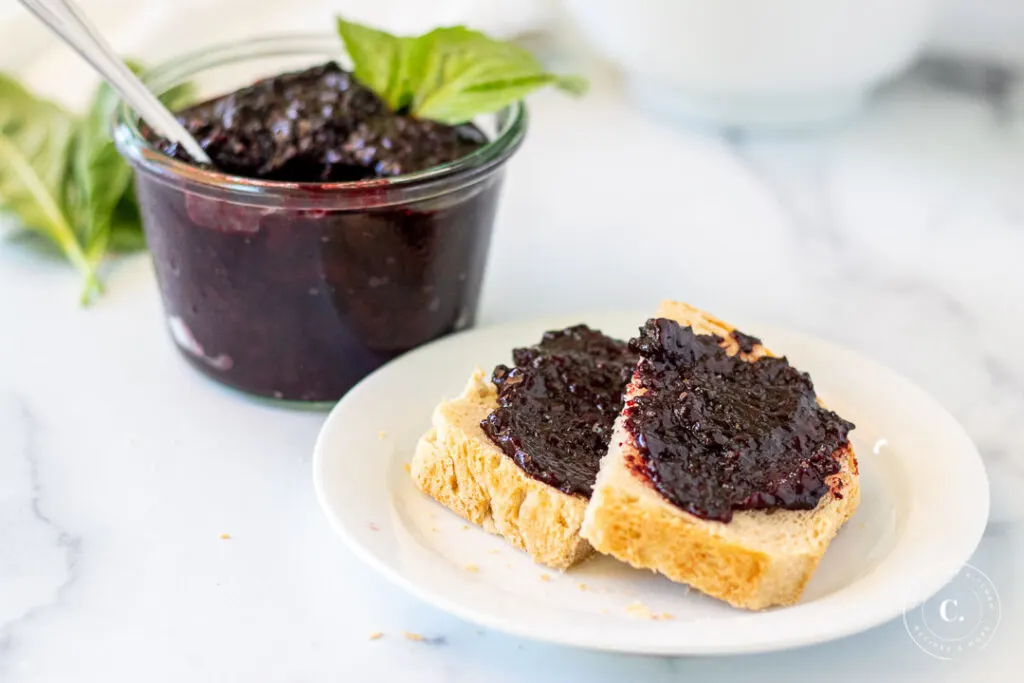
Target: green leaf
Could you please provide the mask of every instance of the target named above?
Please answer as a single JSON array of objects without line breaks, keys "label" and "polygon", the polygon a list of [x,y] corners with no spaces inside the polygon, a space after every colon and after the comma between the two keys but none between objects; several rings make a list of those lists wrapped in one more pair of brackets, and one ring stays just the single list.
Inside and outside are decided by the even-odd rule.
[{"label": "green leaf", "polygon": [[425,101],[417,111],[417,116],[450,125],[464,123],[480,113],[497,111],[523,98],[535,90],[555,82],[555,77],[547,75],[540,75],[512,79],[493,84],[489,83],[453,91],[442,91],[437,95]]},{"label": "green leaf", "polygon": [[555,87],[568,94],[579,97],[585,95],[589,88],[589,84],[586,78],[578,75],[569,75],[567,76],[559,76],[555,83]]},{"label": "green leaf", "polygon": [[74,119],[56,104],[35,97],[10,78],[0,75],[0,211],[12,214],[26,227],[48,237],[82,273],[86,279],[84,297],[99,289],[94,268],[85,255],[72,227],[62,209],[62,184],[68,175],[66,156],[73,137]]},{"label": "green leaf", "polygon": [[185,82],[173,87],[158,97],[171,112],[177,112],[194,103],[197,95],[197,88],[194,82]]},{"label": "green leaf", "polygon": [[0,200],[4,209],[13,213],[30,227],[38,228],[47,226],[54,221],[54,197],[59,197],[59,188],[64,175],[64,154],[71,137],[74,123],[72,117],[56,105],[36,98],[14,81],[0,74],[0,133],[5,139],[4,171],[0,179]]},{"label": "green leaf", "polygon": [[[118,153],[111,137],[110,130],[116,109],[120,101],[117,93],[104,82],[97,87],[88,111],[77,127],[69,158],[70,177],[65,187],[66,210],[73,220],[78,234],[91,259],[97,260],[102,257],[112,215],[123,195],[130,190],[131,168]],[[131,59],[125,62],[136,74],[142,71],[141,65]]]},{"label": "green leaf", "polygon": [[540,63],[526,50],[513,43],[494,40],[481,33],[460,26],[436,29],[417,38],[400,37],[339,19],[337,27],[353,63],[355,78],[376,92],[395,111],[407,111],[415,116],[451,125],[467,122],[476,116],[500,110],[539,88],[551,85],[571,94],[582,94],[586,88],[585,80],[577,76],[560,76],[546,72]]},{"label": "green leaf", "polygon": [[64,207],[90,263],[97,264],[106,253],[114,210],[130,187],[132,174],[130,167],[118,153],[110,135],[110,124],[119,99],[105,83],[98,89],[88,113],[76,129],[69,155],[69,179],[65,184]]},{"label": "green leaf", "polygon": [[139,208],[133,191],[129,190],[122,197],[115,209],[111,220],[108,250],[115,253],[128,253],[145,249],[146,245],[144,234],[141,228],[141,221]]},{"label": "green leaf", "polygon": [[[104,82],[97,89],[87,115],[78,126],[71,148],[69,167],[71,176],[65,186],[65,207],[90,263],[97,264],[108,251],[126,252],[144,248],[141,221],[131,185],[132,173],[130,166],[119,154],[111,136],[112,121],[120,99],[116,92]],[[161,99],[172,111],[184,107],[195,98],[195,85],[184,82],[161,95]],[[140,74],[145,70],[137,61],[125,60],[132,70]]]},{"label": "green leaf", "polygon": [[403,39],[382,31],[347,21],[338,16],[337,21],[338,32],[353,63],[353,74],[355,78],[375,92],[394,110],[400,109],[406,91],[404,85],[404,67],[407,62],[408,39]]},{"label": "green leaf", "polygon": [[[78,120],[53,103],[37,98],[12,79],[0,74],[0,212],[12,214],[27,230],[49,239],[86,278],[82,298],[84,303],[102,289],[95,270],[107,252],[134,251],[145,247],[139,210],[131,186],[132,168],[118,153],[111,136],[111,126],[120,97],[105,83],[99,87],[86,114]],[[161,98],[170,109],[177,110],[189,104],[195,97],[194,85],[186,82],[164,93]],[[137,74],[143,71],[141,64],[128,60],[128,64]]]},{"label": "green leaf", "polygon": [[388,89],[382,97],[392,111],[405,113],[411,104],[412,94],[408,86],[410,76],[409,69],[415,63],[412,58],[416,45],[416,39],[400,38],[397,47],[397,65],[390,80]]},{"label": "green leaf", "polygon": [[436,29],[427,36],[428,46],[425,70],[428,74],[417,83],[411,109],[416,116],[454,125],[471,120],[474,116],[499,110],[544,86],[554,85],[572,93],[580,93],[585,87],[585,81],[579,77],[562,77],[546,72],[532,54],[515,44],[493,40],[483,34],[460,27]]}]

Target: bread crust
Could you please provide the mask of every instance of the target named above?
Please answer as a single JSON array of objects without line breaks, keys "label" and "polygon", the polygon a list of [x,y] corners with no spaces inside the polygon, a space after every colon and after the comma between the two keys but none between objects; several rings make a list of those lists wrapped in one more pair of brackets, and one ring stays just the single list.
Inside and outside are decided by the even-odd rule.
[{"label": "bread crust", "polygon": [[[827,480],[831,489],[813,510],[738,511],[729,523],[701,519],[676,507],[657,492],[646,477],[638,476],[628,463],[641,456],[621,414],[616,423],[608,455],[603,460],[581,533],[600,552],[609,554],[638,568],[650,569],[738,607],[754,610],[797,602],[832,539],[859,504],[860,494],[855,455],[850,445],[836,453],[842,464],[841,471]],[[696,333],[722,336],[730,353],[739,353],[738,343],[729,336],[733,327],[683,303],[663,302],[656,315],[693,327]],[[771,353],[759,345],[742,358],[752,360]],[[626,399],[636,394],[636,386],[629,386]]]},{"label": "bread crust", "polygon": [[530,477],[488,438],[479,423],[497,407],[497,390],[478,367],[469,380],[463,394],[454,400],[442,402],[434,411],[431,429],[418,442],[410,470],[418,488],[467,520],[505,538],[514,546],[526,552],[537,562],[556,569],[564,570],[583,560],[593,552],[591,545],[579,535],[587,502],[584,498],[568,494]]}]

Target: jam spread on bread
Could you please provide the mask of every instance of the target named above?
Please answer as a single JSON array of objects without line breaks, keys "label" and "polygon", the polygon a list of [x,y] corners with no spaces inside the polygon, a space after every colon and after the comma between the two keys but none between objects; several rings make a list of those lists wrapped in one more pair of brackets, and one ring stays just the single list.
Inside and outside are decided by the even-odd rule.
[{"label": "jam spread on bread", "polygon": [[[640,330],[640,336],[630,342],[630,348],[640,356],[631,387],[636,394],[627,404],[625,426],[635,439],[641,461],[631,463],[669,502],[702,519],[729,522],[735,511],[758,509],[813,509],[830,488],[826,479],[840,471],[839,456],[848,444],[847,435],[854,425],[819,405],[810,377],[792,367],[785,358],[762,357],[752,363],[726,353],[719,336],[694,334],[693,330],[669,319],[652,319]],[[743,352],[749,353],[759,341],[746,335],[732,333]]]},{"label": "jam spread on bread", "polygon": [[761,339],[743,333],[737,330],[733,330],[730,335],[737,343],[741,353],[751,353],[754,351],[755,347],[761,344]]},{"label": "jam spread on bread", "polygon": [[[289,182],[340,182],[390,177],[431,168],[461,158],[488,142],[483,132],[473,124],[450,126],[395,113],[373,92],[332,61],[324,65],[267,78],[232,93],[195,105],[177,114],[178,119],[198,141],[220,171],[244,177]],[[156,145],[168,155],[191,161],[178,144],[159,138]]]},{"label": "jam spread on bread", "polygon": [[513,350],[514,367],[499,365],[494,370],[492,380],[498,390],[498,407],[480,425],[490,439],[531,477],[567,493],[590,497],[601,459],[606,454],[614,422],[623,405],[622,395],[638,359],[624,342],[609,337],[582,324],[560,331],[546,333],[539,345]]}]

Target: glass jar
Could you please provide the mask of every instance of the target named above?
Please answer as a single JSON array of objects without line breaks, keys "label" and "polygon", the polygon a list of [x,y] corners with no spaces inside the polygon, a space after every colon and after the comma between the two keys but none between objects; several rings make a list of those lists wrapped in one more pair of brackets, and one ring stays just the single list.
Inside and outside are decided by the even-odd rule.
[{"label": "glass jar", "polygon": [[[423,171],[390,178],[334,183],[295,183],[247,179],[193,166],[163,155],[144,137],[134,114],[122,106],[114,129],[118,148],[135,169],[137,197],[170,333],[188,363],[218,382],[255,396],[302,404],[332,403],[375,368],[411,348],[473,325],[505,163],[521,144],[526,128],[525,108],[518,103],[477,123],[491,141],[462,159]],[[262,78],[340,58],[341,48],[337,37],[295,36],[264,39],[212,48],[172,61],[151,71],[144,80],[158,94],[184,82],[195,83],[203,100],[242,87]]]}]

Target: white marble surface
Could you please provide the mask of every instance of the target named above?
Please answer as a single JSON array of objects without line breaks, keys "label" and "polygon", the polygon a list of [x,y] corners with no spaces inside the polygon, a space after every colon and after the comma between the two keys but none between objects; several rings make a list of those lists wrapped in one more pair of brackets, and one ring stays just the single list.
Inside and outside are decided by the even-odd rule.
[{"label": "white marble surface", "polygon": [[[560,649],[483,631],[422,604],[373,575],[336,540],[315,505],[310,482],[310,449],[323,416],[255,406],[208,383],[183,365],[164,332],[152,270],[143,256],[115,268],[106,297],[88,311],[76,307],[77,282],[70,270],[5,241],[0,251],[0,682],[83,681],[500,681],[733,680],[752,669],[763,681],[789,681],[812,675],[834,681],[1003,679],[1019,665],[1024,562],[1024,452],[1024,116],[1012,82],[981,97],[940,89],[917,77],[888,90],[858,121],[812,138],[763,140],[687,130],[647,119],[624,102],[613,80],[600,80],[585,106],[545,93],[534,101],[531,138],[511,167],[481,310],[483,325],[540,314],[625,306],[649,308],[663,295],[683,298],[719,313],[781,322],[861,350],[919,382],[964,423],[985,456],[993,486],[993,523],[973,562],[993,578],[1003,603],[1003,623],[987,650],[954,662],[939,662],[918,651],[899,622],[819,648],[739,659],[638,658]],[[407,642],[400,631],[424,633],[429,642]]]}]

